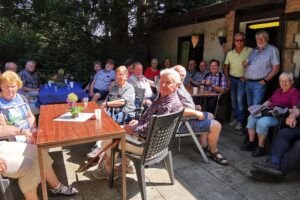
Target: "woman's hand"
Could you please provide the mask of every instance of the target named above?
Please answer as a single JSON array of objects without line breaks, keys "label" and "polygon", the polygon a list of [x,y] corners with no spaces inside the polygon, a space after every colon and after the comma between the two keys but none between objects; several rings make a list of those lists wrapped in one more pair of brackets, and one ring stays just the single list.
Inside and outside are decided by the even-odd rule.
[{"label": "woman's hand", "polygon": [[2,173],[6,171],[7,169],[7,165],[4,159],[2,158],[0,158],[0,173]]}]

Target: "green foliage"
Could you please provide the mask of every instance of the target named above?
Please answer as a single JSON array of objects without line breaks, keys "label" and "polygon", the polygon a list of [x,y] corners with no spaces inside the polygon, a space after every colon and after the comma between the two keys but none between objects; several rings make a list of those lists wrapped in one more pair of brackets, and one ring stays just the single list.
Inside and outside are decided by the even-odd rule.
[{"label": "green foliage", "polygon": [[16,62],[21,70],[27,59],[33,59],[37,61],[37,68],[44,82],[55,74],[59,68],[63,68],[67,74],[72,74],[75,79],[83,82],[88,81],[92,68],[92,64],[94,60],[100,60],[104,62],[107,58],[112,58],[116,61],[116,65],[124,64],[124,61],[129,58],[136,59],[144,63],[150,60],[149,50],[150,44],[149,33],[155,29],[158,20],[165,17],[186,12],[189,10],[213,3],[220,2],[223,0],[191,0],[187,1],[171,0],[130,0],[126,1],[122,0],[8,0],[0,0],[0,65],[3,66],[5,62],[12,61]]}]

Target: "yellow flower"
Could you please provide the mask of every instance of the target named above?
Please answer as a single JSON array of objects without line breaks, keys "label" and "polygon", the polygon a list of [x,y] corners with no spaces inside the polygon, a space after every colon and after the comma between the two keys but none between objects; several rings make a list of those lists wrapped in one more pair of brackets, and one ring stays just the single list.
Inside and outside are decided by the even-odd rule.
[{"label": "yellow flower", "polygon": [[69,94],[68,95],[67,102],[77,102],[78,101],[78,97],[75,93],[71,93]]}]

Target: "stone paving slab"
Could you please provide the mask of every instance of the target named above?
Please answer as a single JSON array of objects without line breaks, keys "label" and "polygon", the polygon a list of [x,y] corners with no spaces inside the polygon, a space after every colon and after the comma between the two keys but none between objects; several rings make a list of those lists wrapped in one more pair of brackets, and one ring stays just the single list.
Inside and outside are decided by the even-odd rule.
[{"label": "stone paving slab", "polygon": [[[245,152],[238,150],[243,141],[243,137],[237,134],[227,126],[225,125],[222,130],[219,146],[219,150],[230,162],[230,166],[221,166],[210,160],[208,164],[204,162],[191,137],[181,138],[181,151],[178,150],[178,139],[176,139],[172,150],[175,179],[175,184],[171,186],[169,176],[162,163],[153,166],[145,169],[146,185],[146,190],[148,199],[153,200],[192,200],[196,199],[207,200],[255,200],[259,199],[274,200],[300,200],[300,173],[296,172],[278,180],[271,182],[258,182],[250,176],[251,162],[262,160],[267,157],[255,158],[251,157],[250,152]],[[80,190],[79,195],[69,198],[48,198],[52,200],[92,200],[96,199],[107,200],[116,200],[121,199],[121,188],[120,179],[114,183],[113,188],[109,188],[107,180],[95,180],[92,176],[93,171],[96,167],[92,167],[84,173],[79,173],[77,183],[75,172],[83,163],[86,158],[85,155],[93,146],[93,144],[86,144],[67,147],[51,149],[51,155],[55,161],[53,166],[61,181],[64,183],[72,184]],[[137,200],[141,200],[137,179],[135,174],[127,174],[127,189],[128,199]],[[12,188],[15,199],[24,199],[19,189],[16,181],[12,181]],[[41,197],[41,191],[39,187],[39,194]]]}]

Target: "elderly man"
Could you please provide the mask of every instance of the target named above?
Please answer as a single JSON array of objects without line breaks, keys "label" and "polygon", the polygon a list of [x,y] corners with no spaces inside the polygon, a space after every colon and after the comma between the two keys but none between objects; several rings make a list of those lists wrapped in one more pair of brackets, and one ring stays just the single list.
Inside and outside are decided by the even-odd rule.
[{"label": "elderly man", "polygon": [[36,71],[36,62],[32,60],[28,60],[26,64],[24,69],[19,73],[19,75],[23,83],[23,85],[22,90],[30,96],[35,97],[37,97],[40,89],[39,90],[39,85],[40,83],[38,75]]},{"label": "elderly man", "polygon": [[204,60],[200,62],[198,68],[199,66],[199,71],[198,75],[200,76],[198,76],[196,81],[191,80],[192,84],[196,86],[199,86],[200,85],[202,81],[206,76],[209,72],[207,65],[208,67],[208,65],[206,61]]},{"label": "elderly man", "polygon": [[265,175],[273,175],[277,176],[281,175],[285,175],[291,171],[297,169],[300,165],[300,153],[299,155],[300,147],[300,127],[299,123],[300,109],[300,103],[298,107],[291,110],[290,114],[286,120],[286,124],[290,128],[285,128],[280,130],[272,148],[271,158],[265,161],[261,162],[255,162],[251,165],[257,170],[263,174],[251,171],[254,177],[259,179],[263,178],[263,180],[267,180],[268,177]]},{"label": "elderly man", "polygon": [[278,49],[275,46],[268,44],[269,36],[268,32],[264,30],[256,32],[256,40],[257,46],[249,55],[247,60],[243,61],[243,64],[245,68],[246,87],[248,107],[249,106],[262,104],[267,87],[267,83],[279,72],[280,64],[280,58]]},{"label": "elderly man", "polygon": [[[219,72],[219,68],[220,64],[219,60],[213,59],[209,62],[210,64],[210,72],[207,74],[202,82],[207,90],[213,93],[222,93],[226,91],[227,87],[227,83],[225,75],[221,72]],[[218,97],[214,96],[215,97],[207,97],[206,100],[206,107],[208,112],[214,113],[216,108]]]},{"label": "elderly man", "polygon": [[[182,105],[176,91],[180,83],[180,78],[179,74],[175,71],[171,69],[166,69],[161,71],[160,76],[160,95],[146,111],[145,113],[139,121],[133,119],[129,124],[124,126],[124,128],[126,131],[127,137],[131,137],[134,139],[146,140],[147,136],[147,132],[150,121],[153,115],[160,115],[167,114],[179,111],[179,110],[183,109]],[[106,153],[106,159],[102,162],[100,162],[98,168],[93,175],[96,179],[107,179],[110,166],[110,153],[108,150]],[[130,144],[131,143],[126,143],[126,151],[134,153],[142,156],[143,151],[143,147],[136,147]],[[105,140],[103,146],[106,146],[109,141]],[[134,167],[127,163],[127,167]]]},{"label": "elderly man", "polygon": [[143,65],[139,62],[135,62],[133,65],[133,74],[129,77],[128,82],[135,87],[145,89],[145,99],[143,103],[144,105],[148,106],[151,104],[155,97],[152,91],[150,84],[154,84],[152,83],[154,82],[147,79],[143,76]]},{"label": "elderly man", "polygon": [[248,56],[253,49],[249,47],[246,47],[244,43],[245,41],[245,35],[242,31],[234,34],[234,40],[235,48],[227,53],[224,64],[224,72],[226,76],[228,85],[230,86],[231,104],[233,116],[233,121],[229,124],[236,129],[234,130],[240,131],[242,128],[242,124],[244,119],[245,113],[245,102],[246,92],[245,87],[246,87],[244,67],[243,67],[242,63]]},{"label": "elderly man", "polygon": [[183,83],[185,85],[191,85],[189,84],[193,81],[197,82],[196,81],[200,80],[200,75],[198,71],[196,69],[196,60],[192,59],[188,61],[188,63],[186,76]]},{"label": "elderly man", "polygon": [[12,71],[16,73],[17,71],[17,65],[13,62],[9,62],[5,63],[5,71]]},{"label": "elderly man", "polygon": [[111,84],[115,79],[115,71],[113,70],[114,66],[114,62],[112,59],[108,59],[106,62],[105,67],[106,68],[99,71],[95,74],[93,82],[90,85],[90,87],[89,94],[93,101],[98,102],[96,101],[101,100],[105,99],[109,92],[109,87]]},{"label": "elderly man", "polygon": [[[213,160],[219,164],[223,165],[227,165],[228,161],[221,155],[217,148],[217,145],[221,129],[221,124],[217,121],[213,119],[213,115],[210,113],[197,111],[195,105],[191,96],[185,88],[183,84],[183,81],[186,75],[186,71],[184,67],[180,65],[177,65],[172,68],[180,74],[181,83],[177,91],[179,98],[185,109],[184,116],[194,116],[199,119],[190,119],[189,122],[195,132],[208,132],[208,135],[200,135],[200,142],[204,149],[209,152]],[[178,130],[183,133],[188,132],[186,125],[182,125]]]}]

